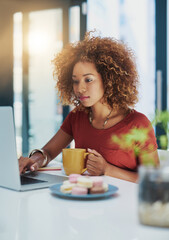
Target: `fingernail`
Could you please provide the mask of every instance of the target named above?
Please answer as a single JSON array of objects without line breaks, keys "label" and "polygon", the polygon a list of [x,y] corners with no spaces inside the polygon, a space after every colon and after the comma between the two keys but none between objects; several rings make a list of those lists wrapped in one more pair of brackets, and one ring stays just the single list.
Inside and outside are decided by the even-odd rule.
[{"label": "fingernail", "polygon": [[92,151],[89,147],[88,150],[88,151]]},{"label": "fingernail", "polygon": [[34,171],[35,171],[35,169],[32,165],[31,170]]}]

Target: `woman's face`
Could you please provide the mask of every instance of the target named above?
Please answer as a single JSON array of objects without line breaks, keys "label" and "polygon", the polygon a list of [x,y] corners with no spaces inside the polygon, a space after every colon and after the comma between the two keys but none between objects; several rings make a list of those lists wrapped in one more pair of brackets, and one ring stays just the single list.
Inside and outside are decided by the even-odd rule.
[{"label": "woman's face", "polygon": [[94,106],[97,103],[103,98],[104,92],[104,88],[102,79],[101,75],[97,72],[95,65],[95,64],[87,62],[77,62],[74,67],[72,76],[73,86],[74,93],[78,99],[79,99],[83,106],[88,107]]}]

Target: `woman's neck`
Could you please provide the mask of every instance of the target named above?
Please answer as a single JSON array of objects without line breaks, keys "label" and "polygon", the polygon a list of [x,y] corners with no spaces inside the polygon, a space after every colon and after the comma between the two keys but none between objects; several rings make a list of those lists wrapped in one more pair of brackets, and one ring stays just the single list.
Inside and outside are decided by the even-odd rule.
[{"label": "woman's neck", "polygon": [[105,129],[110,127],[113,126],[119,122],[124,119],[127,114],[128,111],[124,110],[114,110],[112,109],[108,106],[93,106],[95,107],[91,107],[91,111],[89,114],[89,120],[93,127],[100,129]]},{"label": "woman's neck", "polygon": [[106,118],[107,116],[112,110],[109,106],[101,104],[96,105],[98,106],[92,106],[91,109],[92,115],[94,120],[95,119],[101,119],[99,120]]}]

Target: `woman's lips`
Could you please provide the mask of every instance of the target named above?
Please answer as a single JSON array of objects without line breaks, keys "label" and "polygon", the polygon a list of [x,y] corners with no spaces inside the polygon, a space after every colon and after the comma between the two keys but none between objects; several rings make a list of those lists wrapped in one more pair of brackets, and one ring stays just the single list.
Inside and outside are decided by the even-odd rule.
[{"label": "woman's lips", "polygon": [[80,101],[84,101],[88,99],[90,97],[88,96],[80,96],[79,99]]}]

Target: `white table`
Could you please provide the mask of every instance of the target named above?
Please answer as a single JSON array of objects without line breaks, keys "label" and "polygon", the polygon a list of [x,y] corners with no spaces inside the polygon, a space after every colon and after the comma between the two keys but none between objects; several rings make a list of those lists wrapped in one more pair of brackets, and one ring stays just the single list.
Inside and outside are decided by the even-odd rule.
[{"label": "white table", "polygon": [[[137,197],[138,185],[133,183],[109,177],[104,177],[106,182],[120,188],[117,195],[109,199],[88,201],[82,200],[71,200],[58,198],[52,195],[49,189],[36,190],[27,192],[17,192],[10,190],[0,188],[0,240],[66,240],[132,240],[169,240],[169,229],[158,228],[141,225],[138,219],[137,209],[138,199]],[[61,171],[57,171],[53,174],[61,174]]]}]

